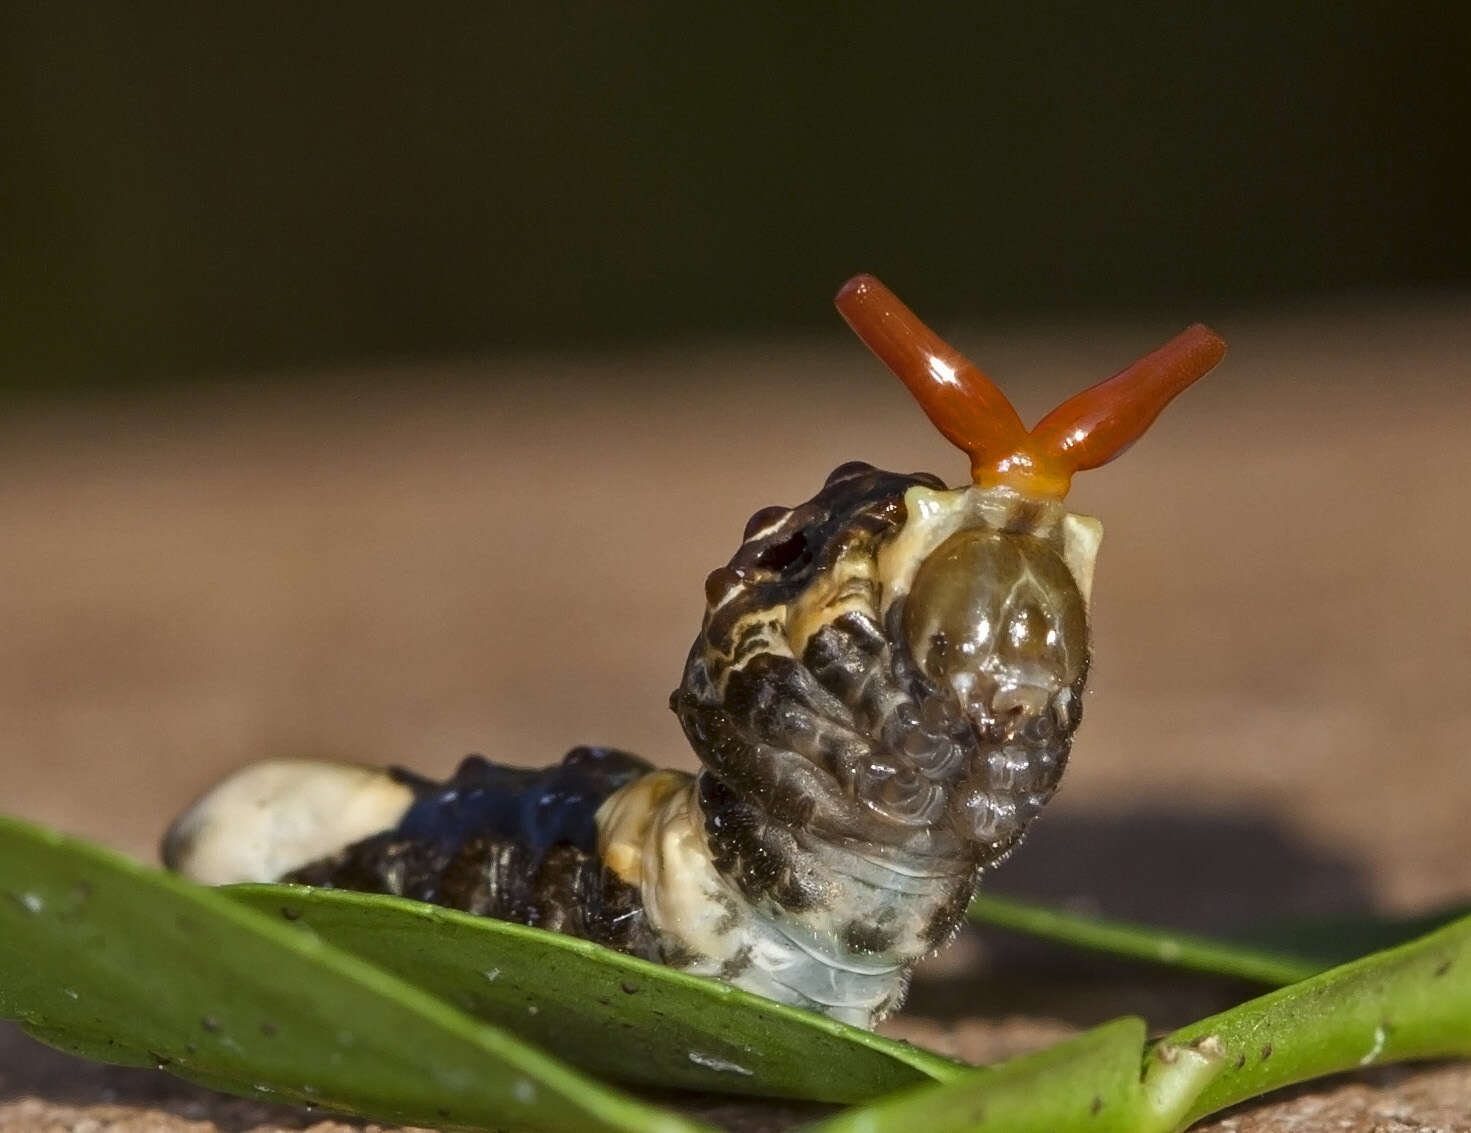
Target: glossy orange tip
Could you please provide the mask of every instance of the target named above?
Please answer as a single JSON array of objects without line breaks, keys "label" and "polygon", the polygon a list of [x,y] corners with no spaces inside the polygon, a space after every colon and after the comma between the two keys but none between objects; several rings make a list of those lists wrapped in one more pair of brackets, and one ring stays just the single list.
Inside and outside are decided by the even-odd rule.
[{"label": "glossy orange tip", "polygon": [[1112,377],[1066,400],[1028,431],[1003,393],[974,365],[940,339],[876,278],[861,274],[846,282],[835,298],[836,307],[860,338],[904,382],[939,432],[970,456],[973,480],[983,486],[1002,484],[1028,494],[1062,498],[1076,472],[1097,467],[1121,454],[1144,433],[1169,401],[1212,369],[1226,353],[1226,343],[1211,330],[1198,323]]}]

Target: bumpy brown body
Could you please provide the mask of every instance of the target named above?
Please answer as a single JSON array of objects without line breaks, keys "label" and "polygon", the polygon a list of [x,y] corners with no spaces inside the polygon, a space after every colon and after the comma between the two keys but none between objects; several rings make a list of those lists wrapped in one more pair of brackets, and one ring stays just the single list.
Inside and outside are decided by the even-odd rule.
[{"label": "bumpy brown body", "polygon": [[[980,870],[1005,856],[1057,787],[1079,719],[1087,649],[1081,598],[1071,605],[1071,654],[1053,674],[1032,673],[1040,711],[990,711],[995,695],[1016,695],[1017,685],[974,691],[967,704],[949,679],[943,659],[918,653],[980,644],[995,662],[998,642],[966,643],[933,621],[943,600],[923,590],[922,562],[942,544],[957,545],[957,530],[987,541],[992,563],[956,562],[949,572],[990,565],[989,577],[969,577],[959,622],[974,632],[974,611],[987,618],[991,638],[1040,611],[1016,590],[1027,580],[1019,542],[1034,543],[1044,509],[1019,499],[994,499],[990,515],[962,514],[970,488],[952,493],[930,476],[900,476],[855,464],[839,468],[812,500],[794,509],[757,513],[737,554],[707,585],[710,609],[673,704],[703,764],[699,796],[714,861],[751,902],[766,903],[819,933],[831,933],[854,953],[919,955],[952,935]],[[1051,557],[1070,588],[1060,550]]]},{"label": "bumpy brown body", "polygon": [[579,747],[558,766],[534,773],[468,758],[448,781],[437,784],[407,773],[298,762],[258,763],[219,785],[174,823],[163,848],[168,864],[203,882],[283,879],[391,893],[571,933],[867,1026],[901,1001],[912,965],[954,934],[980,875],[1014,847],[1057,788],[1079,723],[1088,662],[1088,602],[1101,525],[1062,506],[1073,473],[1105,463],[1139,437],[1167,401],[1219,362],[1225,344],[1200,326],[1055,409],[1028,431],[1000,391],[871,277],[856,277],[838,294],[837,306],[861,337],[903,380],[942,433],[970,455],[974,483],[951,489],[932,476],[892,474],[861,463],[841,466],[806,504],[758,511],[730,562],[706,579],[707,611],[671,703],[703,767],[697,775],[658,770],[625,752]]},{"label": "bumpy brown body", "polygon": [[[947,489],[932,476],[901,476],[854,463],[838,469],[813,499],[798,507],[757,512],[730,563],[707,580],[708,612],[672,703],[703,766],[690,803],[715,874],[702,892],[660,901],[647,864],[659,861],[658,840],[643,836],[640,869],[621,871],[662,914],[661,933],[703,956],[720,961],[720,973],[776,997],[869,1023],[899,1002],[912,964],[954,934],[981,871],[1005,857],[1056,789],[1078,723],[1087,664],[1086,595],[1098,533],[1096,525],[1003,489]],[[735,896],[739,914],[711,927],[700,915],[701,896],[716,904]]]},{"label": "bumpy brown body", "polygon": [[707,614],[671,703],[704,767],[697,777],[648,770],[603,793],[583,787],[584,803],[596,807],[596,839],[566,838],[545,847],[507,829],[450,837],[408,820],[287,873],[285,880],[391,893],[571,933],[867,1024],[900,1001],[911,965],[954,933],[980,873],[1011,850],[1057,787],[1079,719],[1087,652],[1084,596],[1097,529],[1053,506],[994,489],[948,489],[931,475],[899,475],[852,463],[837,470],[811,500],[794,508],[770,508],[753,515],[740,548],[707,582]]},{"label": "bumpy brown body", "polygon": [[279,880],[290,883],[388,894],[436,904],[481,916],[522,923],[591,940],[650,959],[658,959],[657,942],[647,928],[638,891],[604,869],[594,852],[565,842],[544,849],[513,837],[481,835],[454,842],[410,836],[395,830],[364,839],[282,876]]}]

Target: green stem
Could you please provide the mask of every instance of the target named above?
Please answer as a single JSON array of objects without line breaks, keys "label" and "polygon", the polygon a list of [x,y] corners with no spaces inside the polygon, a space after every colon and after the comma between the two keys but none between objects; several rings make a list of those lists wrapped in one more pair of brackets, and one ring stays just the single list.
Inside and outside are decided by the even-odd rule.
[{"label": "green stem", "polygon": [[1281,986],[1297,982],[1320,972],[1324,965],[1310,957],[1210,939],[1164,929],[1070,913],[988,893],[974,898],[966,915],[974,923],[996,927],[1081,948],[1202,973],[1232,977],[1270,986]]},{"label": "green stem", "polygon": [[1226,1070],[1202,1092],[1189,1112],[1192,1121],[1253,1096],[1307,1079],[1376,1064],[1438,1057],[1471,1056],[1471,916],[1427,936],[1342,966],[1181,1029],[1163,1041],[1179,1046],[1216,1040],[1225,1052]]},{"label": "green stem", "polygon": [[850,1109],[814,1127],[809,1133],[1051,1133],[1084,1129],[1091,1133],[1168,1133],[1178,1127],[1195,1098],[1224,1067],[1218,1046],[1208,1043],[1190,1049],[1163,1045],[1144,1053],[1145,1024],[1139,1018],[1127,1017],[1107,1023],[1047,1049],[978,1070],[951,1081],[898,1091],[866,1107]]}]

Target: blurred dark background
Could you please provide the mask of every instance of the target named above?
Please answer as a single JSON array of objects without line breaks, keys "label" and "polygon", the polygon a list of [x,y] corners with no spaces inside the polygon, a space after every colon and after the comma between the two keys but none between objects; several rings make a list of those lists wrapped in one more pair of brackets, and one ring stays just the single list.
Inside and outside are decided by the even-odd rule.
[{"label": "blurred dark background", "polygon": [[875,270],[932,317],[1026,318],[1054,311],[1198,310],[1200,298],[1251,305],[1464,284],[1471,236],[1464,167],[1471,86],[1469,21],[1463,4],[1298,6],[1251,0],[1224,5],[976,5],[843,7],[800,2],[749,11],[668,3],[633,5],[6,5],[0,9],[0,234],[0,381],[11,392],[69,391],[368,361],[831,326],[827,297],[854,270]]}]

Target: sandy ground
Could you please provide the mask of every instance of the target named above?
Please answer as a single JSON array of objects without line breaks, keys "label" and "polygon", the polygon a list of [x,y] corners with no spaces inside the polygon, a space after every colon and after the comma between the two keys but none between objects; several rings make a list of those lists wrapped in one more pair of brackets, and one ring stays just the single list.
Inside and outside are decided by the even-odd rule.
[{"label": "sandy ground", "polygon": [[[329,374],[308,387],[251,380],[127,402],[19,409],[0,426],[0,808],[150,856],[167,819],[224,771],[263,754],[303,754],[401,763],[442,774],[466,751],[537,764],[584,740],[617,744],[682,767],[692,764],[666,703],[700,614],[704,573],[725,560],[756,507],[802,499],[843,459],[961,476],[964,467],[889,379],[839,329],[811,342]],[[1094,596],[1095,669],[1084,727],[1063,792],[1022,852],[997,875],[996,888],[1209,931],[1282,917],[1429,907],[1471,894],[1465,737],[1471,727],[1471,536],[1463,519],[1471,469],[1471,304],[1444,303],[1409,309],[1359,308],[1219,320],[1234,349],[1223,370],[1181,400],[1122,462],[1079,479],[1072,502],[1109,525]],[[984,939],[968,939],[924,976],[893,1031],[979,1059],[1027,1047],[1125,1011],[1163,1028],[1239,1000],[1243,990]],[[156,1073],[85,1066],[0,1026],[0,1128],[32,1130],[303,1128],[321,1118],[212,1096]],[[1471,1071],[1457,1065],[1356,1076],[1242,1110],[1208,1126],[1216,1130],[1471,1130]],[[1157,343],[1177,327],[1072,326],[1023,333],[961,332],[954,337],[1008,387],[1028,417]],[[749,1128],[790,1125],[789,1110],[732,1117]]]}]

